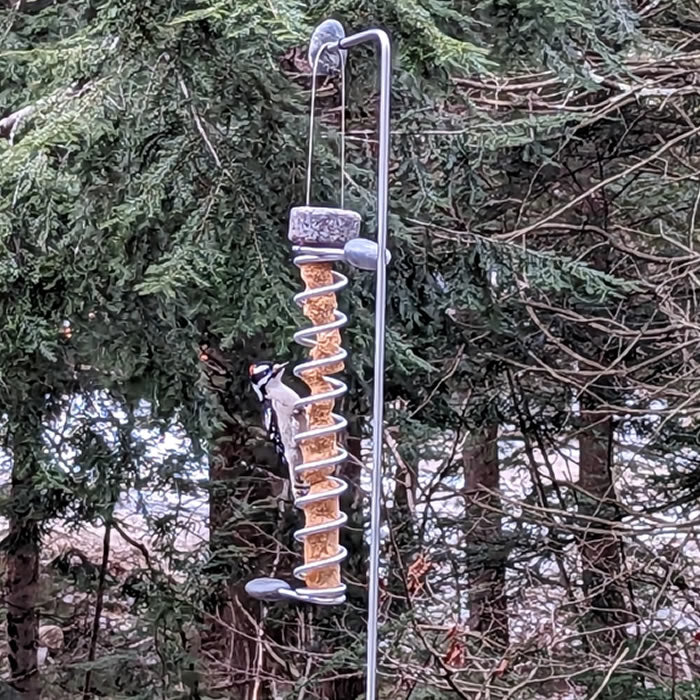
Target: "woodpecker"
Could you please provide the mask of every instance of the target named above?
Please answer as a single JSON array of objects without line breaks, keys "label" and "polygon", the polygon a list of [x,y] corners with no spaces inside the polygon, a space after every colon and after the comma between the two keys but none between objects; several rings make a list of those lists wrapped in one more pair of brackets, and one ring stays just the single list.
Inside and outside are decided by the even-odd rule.
[{"label": "woodpecker", "polygon": [[294,436],[306,430],[307,422],[305,410],[301,407],[297,407],[300,397],[295,391],[282,382],[285,369],[288,363],[278,364],[262,362],[249,365],[249,375],[251,384],[262,405],[263,423],[274,445],[282,465],[288,470],[293,495],[296,500],[299,485],[294,469],[302,460],[301,451],[294,441]]}]

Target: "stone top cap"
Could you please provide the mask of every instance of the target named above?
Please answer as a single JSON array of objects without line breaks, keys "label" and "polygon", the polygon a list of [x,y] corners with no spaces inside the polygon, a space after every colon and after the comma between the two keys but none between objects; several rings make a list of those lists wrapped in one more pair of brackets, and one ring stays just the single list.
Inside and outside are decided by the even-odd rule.
[{"label": "stone top cap", "polygon": [[289,221],[288,238],[295,245],[315,245],[343,247],[345,243],[359,236],[361,225],[361,217],[359,213],[350,210],[328,207],[305,206],[291,208]]}]

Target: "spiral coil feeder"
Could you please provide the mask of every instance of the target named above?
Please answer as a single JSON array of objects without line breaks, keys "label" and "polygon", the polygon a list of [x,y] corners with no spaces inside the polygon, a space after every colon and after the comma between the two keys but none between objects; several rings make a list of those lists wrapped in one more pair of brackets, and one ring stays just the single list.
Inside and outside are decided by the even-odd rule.
[{"label": "spiral coil feeder", "polygon": [[[335,308],[333,322],[299,330],[293,335],[295,342],[309,348],[315,348],[319,334],[344,327],[347,323],[347,316]],[[294,503],[299,509],[317,502],[339,497],[348,489],[348,483],[334,473],[327,478],[336,486],[321,492],[297,496]],[[336,587],[320,589],[301,588],[296,590],[296,594],[318,604],[338,604],[344,602],[346,587],[343,583]],[[331,390],[304,398],[297,403],[297,407],[305,409],[312,404],[336,400],[347,393],[347,386],[342,380],[323,374],[324,381],[331,386]],[[336,454],[328,458],[299,464],[294,467],[295,475],[301,477],[304,473],[330,467],[335,468],[347,459],[348,454],[336,438]],[[295,294],[294,301],[301,306],[310,299],[338,292],[348,285],[347,276],[333,270],[334,283]],[[339,436],[347,426],[346,419],[332,411],[333,425],[311,429],[295,435],[295,441],[298,445],[305,440],[332,435]],[[309,572],[340,564],[347,556],[347,550],[340,545],[336,555],[304,564],[293,569],[295,577],[304,580]],[[342,527],[348,520],[347,514],[339,510],[338,517],[323,523],[304,527],[294,533],[295,540],[302,542],[308,536],[326,532]],[[305,372],[337,364],[347,358],[347,352],[342,347],[332,356],[304,362],[294,368],[294,375],[301,378]],[[294,264],[298,266],[319,262],[328,262],[337,257],[332,250],[303,252],[294,258]],[[294,251],[305,250],[300,245]]]}]

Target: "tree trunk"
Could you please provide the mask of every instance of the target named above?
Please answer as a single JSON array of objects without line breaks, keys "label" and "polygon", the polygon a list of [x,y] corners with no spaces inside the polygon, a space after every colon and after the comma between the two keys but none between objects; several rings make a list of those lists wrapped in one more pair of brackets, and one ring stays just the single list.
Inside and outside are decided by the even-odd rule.
[{"label": "tree trunk", "polygon": [[273,485],[279,490],[280,480],[269,478],[263,470],[278,461],[271,446],[259,446],[249,427],[240,417],[243,401],[239,378],[246,376],[242,368],[233,366],[230,360],[214,346],[201,346],[200,359],[210,390],[218,394],[223,424],[214,437],[210,456],[209,479],[209,540],[211,556],[207,569],[209,623],[202,640],[202,648],[207,658],[213,660],[207,678],[215,685],[231,687],[231,700],[249,700],[266,696],[267,688],[260,678],[265,667],[260,639],[264,627],[263,608],[259,602],[248,597],[244,589],[246,581],[258,576],[273,576],[290,571],[289,557],[281,553],[285,548],[278,540],[280,526]]},{"label": "tree trunk", "polygon": [[584,410],[582,417],[583,428],[579,440],[579,484],[584,493],[581,499],[580,511],[582,515],[596,518],[595,522],[586,519],[583,524],[587,529],[581,539],[583,590],[587,597],[594,629],[608,629],[603,638],[616,647],[625,637],[624,629],[613,629],[628,620],[621,576],[621,545],[612,529],[618,510],[612,479],[612,451],[613,431],[612,418],[588,413]]},{"label": "tree trunk", "polygon": [[508,644],[508,614],[505,593],[505,571],[506,553],[502,531],[501,503],[499,495],[498,424],[491,423],[481,430],[473,433],[467,439],[463,450],[468,526],[467,537],[471,574],[469,584],[469,629],[482,633],[495,654],[500,654]]},{"label": "tree trunk", "polygon": [[[212,558],[209,568],[213,598],[212,607],[217,620],[213,627],[207,646],[215,649],[232,689],[233,700],[251,700],[256,686],[261,684],[260,673],[262,668],[257,659],[261,649],[257,640],[262,621],[262,607],[259,602],[249,598],[244,590],[245,583],[253,577],[279,574],[279,560],[274,520],[277,516],[269,479],[251,476],[249,464],[256,463],[247,445],[248,433],[246,427],[230,424],[217,436],[215,449],[210,460],[210,546]],[[276,560],[278,571],[274,570]]]},{"label": "tree trunk", "polygon": [[40,545],[39,529],[33,504],[34,498],[33,485],[36,468],[36,452],[39,448],[40,422],[31,417],[22,417],[31,424],[21,423],[12,433],[13,467],[11,481],[11,505],[6,560],[7,567],[6,592],[7,618],[7,635],[9,651],[10,683],[24,700],[37,700],[40,696],[40,682],[37,660],[38,624],[37,603]]}]

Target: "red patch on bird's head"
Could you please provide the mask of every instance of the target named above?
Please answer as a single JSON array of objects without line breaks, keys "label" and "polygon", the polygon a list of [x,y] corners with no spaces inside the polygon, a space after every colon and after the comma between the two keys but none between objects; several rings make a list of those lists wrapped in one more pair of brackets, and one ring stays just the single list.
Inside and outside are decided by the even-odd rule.
[{"label": "red patch on bird's head", "polygon": [[256,366],[255,364],[251,364],[250,366],[249,364],[249,376],[251,377],[254,375]]}]

